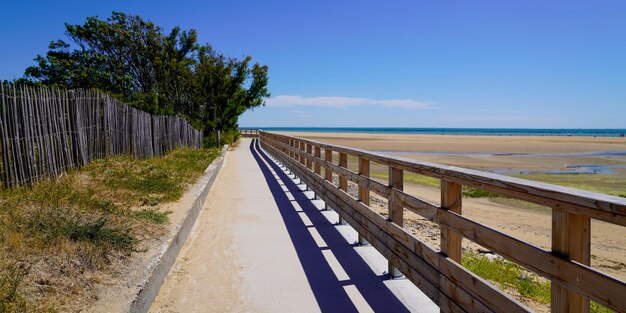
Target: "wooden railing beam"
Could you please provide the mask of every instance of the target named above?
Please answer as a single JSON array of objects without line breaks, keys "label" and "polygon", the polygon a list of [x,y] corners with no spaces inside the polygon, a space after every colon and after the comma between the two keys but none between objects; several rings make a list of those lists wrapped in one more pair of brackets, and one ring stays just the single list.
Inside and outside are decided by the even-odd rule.
[{"label": "wooden railing beam", "polygon": [[366,157],[372,161],[385,165],[390,165],[406,171],[462,184],[484,190],[495,192],[500,194],[554,208],[560,208],[572,213],[583,215],[618,225],[626,226],[626,199],[614,196],[549,184],[496,174],[415,160],[409,160],[370,151],[334,145],[307,139],[297,138],[301,140],[313,144],[322,148],[344,153],[359,157]]}]

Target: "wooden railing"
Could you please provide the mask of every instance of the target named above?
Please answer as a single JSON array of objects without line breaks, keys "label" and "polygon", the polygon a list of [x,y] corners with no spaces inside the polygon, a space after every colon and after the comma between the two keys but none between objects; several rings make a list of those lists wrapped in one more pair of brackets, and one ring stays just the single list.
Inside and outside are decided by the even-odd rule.
[{"label": "wooden railing", "polygon": [[239,129],[239,131],[242,137],[245,138],[255,138],[259,136],[259,129]]},{"label": "wooden railing", "polygon": [[[546,278],[551,281],[551,312],[589,312],[589,299],[620,312],[626,312],[626,283],[590,267],[590,219],[596,219],[626,227],[626,199],[617,197],[473,170],[388,156],[358,149],[332,145],[305,139],[260,131],[261,147],[288,167],[312,189],[365,239],[389,260],[391,276],[397,276],[401,272],[446,312],[526,312],[531,310],[493,285],[461,266],[461,246],[462,238],[472,241]],[[552,208],[552,250],[548,251],[462,216],[462,189],[463,185],[542,205]],[[410,172],[441,179],[441,205],[436,205],[403,192],[403,172]],[[422,242],[402,227],[404,209],[410,210],[439,225],[441,230],[441,242],[439,251]],[[389,166],[389,181],[386,185],[369,177],[370,161]],[[369,207],[370,190],[387,199],[389,210],[387,219]],[[357,157],[359,171],[355,172],[348,169],[348,156]],[[358,185],[358,199],[348,194],[348,180]],[[333,183],[333,172],[339,175],[338,186]],[[333,151],[338,155],[338,160],[333,161]]]}]

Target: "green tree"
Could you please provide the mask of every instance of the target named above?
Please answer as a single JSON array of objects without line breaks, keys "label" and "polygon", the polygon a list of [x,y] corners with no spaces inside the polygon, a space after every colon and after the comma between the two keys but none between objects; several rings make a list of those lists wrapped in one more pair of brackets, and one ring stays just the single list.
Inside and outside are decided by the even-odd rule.
[{"label": "green tree", "polygon": [[199,45],[196,30],[185,31],[176,26],[166,35],[162,29],[153,23],[138,16],[130,16],[120,12],[113,12],[112,16],[105,20],[89,16],[83,25],[66,25],[66,34],[71,43],[60,40],[51,42],[45,56],[38,55],[35,59],[37,64],[26,69],[25,78],[35,83],[70,88],[96,88],[110,93],[133,106],[154,114],[177,114],[185,116],[195,125],[204,129],[205,134],[222,130],[237,129],[238,117],[247,110],[264,105],[264,99],[270,95],[267,89],[268,79],[268,67],[257,63],[251,66],[251,57],[247,56],[241,60],[230,58],[218,53],[209,44]]},{"label": "green tree", "polygon": [[190,112],[185,112],[187,116],[197,116],[199,123],[203,126],[205,135],[221,131],[229,131],[238,128],[238,117],[247,110],[264,105],[264,99],[270,96],[267,88],[268,78],[268,67],[257,63],[250,65],[251,57],[247,56],[242,60],[227,57],[217,53],[209,44],[200,48],[198,52],[198,62],[194,72],[194,85],[196,89],[195,99],[189,107]]}]

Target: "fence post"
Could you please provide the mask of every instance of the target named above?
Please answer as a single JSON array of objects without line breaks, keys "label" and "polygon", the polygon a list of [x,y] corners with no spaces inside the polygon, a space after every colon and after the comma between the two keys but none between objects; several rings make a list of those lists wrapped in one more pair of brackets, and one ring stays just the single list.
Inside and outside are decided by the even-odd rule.
[{"label": "fence post", "polygon": [[[339,175],[339,188],[343,191],[347,193],[348,193],[348,183],[347,178],[341,175]],[[345,153],[340,152],[339,155],[339,166],[343,168],[347,169],[348,165],[348,161],[347,154]],[[339,212],[337,212],[339,216],[338,223],[342,225],[343,225],[347,224],[345,220],[344,220]]]},{"label": "fence post", "polygon": [[[358,190],[358,196],[360,201],[364,204],[368,206],[370,205],[370,190],[366,187],[359,185]],[[361,157],[359,160],[359,175],[364,176],[369,178],[370,174],[370,161]],[[365,238],[359,233],[358,236],[358,240],[359,244],[364,245],[369,244]]]},{"label": "fence post", "polygon": [[[306,151],[308,156],[311,156],[312,154],[312,145],[308,143],[305,143],[306,147]],[[308,169],[312,169],[312,162],[311,158],[307,158],[306,163],[306,165]]]},{"label": "fence post", "polygon": [[306,166],[306,159],[304,154],[306,151],[306,143],[302,141],[300,141],[299,144],[299,149],[301,153],[300,154],[300,162],[302,165]]},{"label": "fence post", "polygon": [[[321,175],[321,164],[316,162],[314,166],[314,171],[316,174]],[[321,159],[321,148],[318,146],[316,146],[314,150],[315,155],[314,156],[319,159],[320,157]]]},{"label": "fence post", "polygon": [[[566,212],[562,209],[553,208],[552,221],[552,252],[558,256],[576,261],[586,265],[590,265],[590,219],[587,217]],[[551,284],[551,311],[554,312],[584,313],[590,310],[589,300],[586,298],[553,282]]]},{"label": "fence post", "polygon": [[[390,196],[388,200],[388,208],[389,212],[388,217],[389,220],[394,223],[401,227],[403,226],[403,207],[396,198],[394,189],[402,191],[403,189],[403,170],[399,169],[389,166],[389,187],[393,188],[391,192]],[[402,273],[389,262],[388,267],[388,271],[390,278],[394,278],[403,277]]]},{"label": "fence post", "polygon": [[[325,148],[324,151],[325,161],[331,163],[332,163],[332,156],[333,154],[331,149]],[[332,185],[333,181],[333,177],[332,170],[328,168],[325,168],[325,180],[330,182]],[[326,202],[324,210],[328,210],[328,205]]]},{"label": "fence post", "polygon": [[[461,214],[462,212],[462,185],[455,183],[442,180],[441,183],[441,205],[442,209]],[[441,228],[441,241],[440,246],[441,252],[457,263],[461,263],[461,251],[462,237],[443,226]]]}]

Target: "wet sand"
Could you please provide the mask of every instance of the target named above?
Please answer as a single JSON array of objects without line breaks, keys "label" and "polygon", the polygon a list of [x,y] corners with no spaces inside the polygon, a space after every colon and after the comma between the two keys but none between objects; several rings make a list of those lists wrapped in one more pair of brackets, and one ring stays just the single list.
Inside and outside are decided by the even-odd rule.
[{"label": "wet sand", "polygon": [[347,145],[363,149],[377,151],[437,152],[471,152],[504,153],[578,153],[601,151],[626,151],[626,137],[577,137],[555,136],[484,136],[462,135],[428,135],[394,134],[348,133],[282,132],[292,136],[309,138],[311,139],[339,145]]},{"label": "wet sand", "polygon": [[[284,132],[286,134],[344,146],[348,146],[373,151],[378,151],[394,155],[426,161],[463,167],[490,171],[507,170],[553,170],[566,169],[570,166],[593,165],[626,166],[626,138],[612,137],[575,137],[489,136],[433,135],[384,134],[341,133]],[[623,155],[579,155],[609,151],[622,151]],[[531,156],[538,153],[542,156]]]}]

